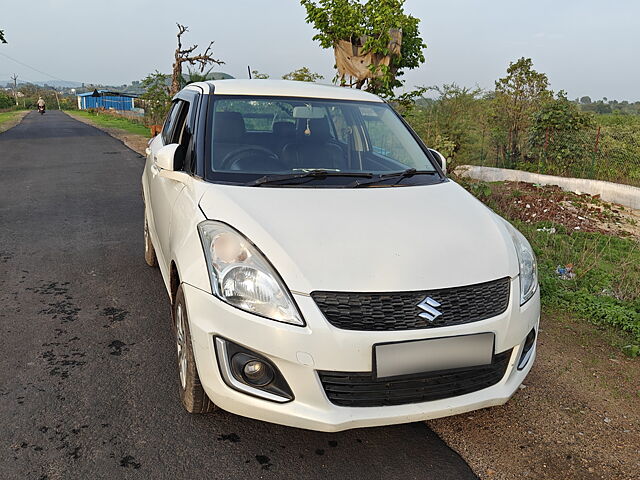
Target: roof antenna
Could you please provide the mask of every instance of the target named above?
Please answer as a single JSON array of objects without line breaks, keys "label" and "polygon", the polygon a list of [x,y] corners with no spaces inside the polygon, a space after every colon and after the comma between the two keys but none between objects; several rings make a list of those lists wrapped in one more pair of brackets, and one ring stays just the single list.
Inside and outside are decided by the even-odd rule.
[{"label": "roof antenna", "polygon": [[250,66],[247,66],[249,79],[252,79],[251,70],[250,71]]}]

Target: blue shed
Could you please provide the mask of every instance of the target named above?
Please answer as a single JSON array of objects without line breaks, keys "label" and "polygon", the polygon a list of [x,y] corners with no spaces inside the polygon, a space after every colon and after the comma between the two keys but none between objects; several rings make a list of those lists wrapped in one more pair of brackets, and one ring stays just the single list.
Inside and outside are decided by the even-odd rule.
[{"label": "blue shed", "polygon": [[138,97],[136,94],[128,94],[103,90],[94,90],[93,92],[89,92],[77,95],[78,101],[78,108],[81,109],[100,108],[125,111],[132,110],[134,109],[134,99]]}]

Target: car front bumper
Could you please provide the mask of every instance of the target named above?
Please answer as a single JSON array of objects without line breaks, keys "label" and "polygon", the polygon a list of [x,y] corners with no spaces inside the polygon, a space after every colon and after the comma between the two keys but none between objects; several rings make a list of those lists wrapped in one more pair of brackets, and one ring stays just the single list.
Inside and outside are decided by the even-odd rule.
[{"label": "car front bumper", "polygon": [[[510,305],[505,313],[490,319],[457,326],[418,330],[370,332],[342,330],[329,325],[310,296],[297,294],[293,295],[307,323],[305,328],[276,322],[244,312],[221,301],[209,293],[187,284],[183,285],[198,373],[206,393],[216,405],[232,413],[265,421],[307,429],[332,432],[353,428],[405,423],[458,414],[477,409],[503,404],[513,395],[530,370],[535,358],[535,345],[526,365],[520,371],[517,367],[525,338],[532,328],[537,329],[540,310],[539,292],[521,308],[518,302],[518,278],[512,280]],[[495,336],[495,354],[514,348],[505,374],[499,382],[487,388],[471,393],[433,401],[392,406],[362,407],[343,407],[329,402],[316,371],[359,372],[372,372],[372,348],[375,343],[402,341],[479,333],[494,332]],[[214,345],[216,337],[221,337],[250,349],[269,359],[280,371],[293,391],[294,400],[286,403],[277,403],[240,392],[228,386],[222,378]]]}]

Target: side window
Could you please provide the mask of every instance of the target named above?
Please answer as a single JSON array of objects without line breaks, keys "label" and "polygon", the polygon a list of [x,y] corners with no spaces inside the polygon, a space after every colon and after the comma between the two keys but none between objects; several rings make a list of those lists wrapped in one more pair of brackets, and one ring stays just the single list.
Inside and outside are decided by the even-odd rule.
[{"label": "side window", "polygon": [[189,111],[189,103],[185,101],[180,100],[176,103],[178,114],[177,112],[175,123],[171,134],[170,143],[177,143],[186,147],[189,139],[189,133],[187,128],[186,128]]},{"label": "side window", "polygon": [[168,143],[181,145],[176,151],[174,159],[174,170],[188,170],[191,163],[191,156],[193,155],[192,142],[191,143],[192,133],[189,124],[190,103],[183,100],[178,100],[175,105],[176,113],[172,122],[173,124],[169,131]]},{"label": "side window", "polygon": [[175,101],[172,105],[168,113],[163,127],[162,134],[163,143],[166,145],[170,144],[171,140],[170,136],[176,121],[180,108],[180,101]]}]

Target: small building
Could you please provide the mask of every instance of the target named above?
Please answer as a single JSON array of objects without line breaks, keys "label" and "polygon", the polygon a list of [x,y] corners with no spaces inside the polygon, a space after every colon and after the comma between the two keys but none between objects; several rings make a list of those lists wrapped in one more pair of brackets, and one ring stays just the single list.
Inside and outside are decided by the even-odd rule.
[{"label": "small building", "polygon": [[127,111],[133,110],[135,108],[134,101],[139,95],[128,93],[123,93],[104,90],[95,90],[92,92],[83,93],[77,95],[78,105],[78,109],[96,109],[101,108],[114,110]]}]

